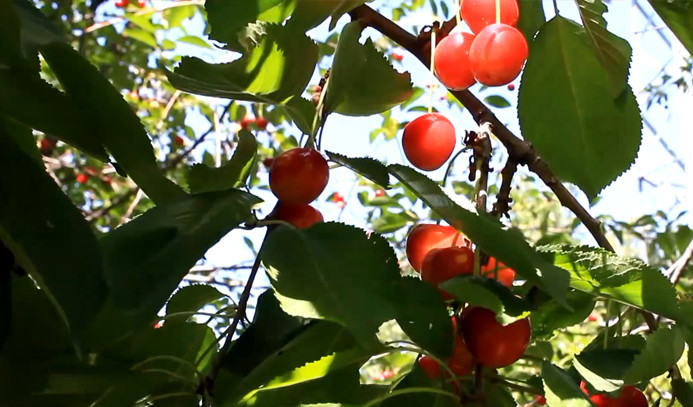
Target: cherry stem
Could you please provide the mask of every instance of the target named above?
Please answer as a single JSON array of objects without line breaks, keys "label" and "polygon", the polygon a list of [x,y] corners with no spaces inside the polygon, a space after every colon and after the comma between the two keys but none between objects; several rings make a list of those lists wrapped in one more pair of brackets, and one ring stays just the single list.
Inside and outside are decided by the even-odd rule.
[{"label": "cherry stem", "polygon": [[453,164],[456,159],[463,153],[465,152],[465,149],[461,149],[463,150],[458,151],[449,162],[444,176],[442,181],[441,182],[441,187],[445,187],[447,180],[447,179],[451,173]]},{"label": "cherry stem", "polygon": [[435,60],[434,60],[436,44],[436,27],[434,26],[431,30],[431,47],[430,66],[431,78],[429,90],[429,96],[430,96],[428,108],[428,113],[431,114],[433,110],[434,87],[435,77]]},{"label": "cherry stem", "polygon": [[460,0],[455,0],[454,6],[456,11],[455,17],[457,26],[459,26],[461,23],[461,15],[460,17],[461,9],[461,5]]},{"label": "cherry stem", "polygon": [[497,0],[495,1],[496,5],[496,23],[499,24],[501,23],[501,15],[500,10],[501,6],[500,4],[500,0]]}]

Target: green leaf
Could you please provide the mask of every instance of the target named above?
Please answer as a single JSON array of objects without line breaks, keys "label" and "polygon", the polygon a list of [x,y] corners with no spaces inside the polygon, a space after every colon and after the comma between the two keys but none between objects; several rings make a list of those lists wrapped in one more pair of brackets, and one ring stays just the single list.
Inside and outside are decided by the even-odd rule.
[{"label": "green leaf", "polygon": [[681,42],[689,53],[693,54],[693,1],[689,0],[678,0],[674,1],[664,0],[649,0],[650,5]]},{"label": "green leaf", "polygon": [[[631,89],[627,86],[615,99],[611,91],[613,82],[592,48],[592,44],[584,28],[559,16],[544,25],[530,47],[530,56],[525,67],[519,94],[518,108],[522,134],[548,163],[559,178],[573,183],[580,187],[590,199],[594,199],[600,191],[631,166],[634,161],[640,145],[642,121],[637,103]],[[537,104],[536,100],[551,100],[551,103]],[[547,121],[548,116],[556,120]]]},{"label": "green leaf", "polygon": [[[386,240],[376,234],[367,235],[365,231],[347,225],[335,223],[320,223],[304,231],[282,226],[268,236],[262,257],[273,286],[285,312],[296,316],[332,320],[346,326],[362,345],[368,349],[376,345],[375,333],[383,322],[395,319],[414,342],[444,358],[451,354],[453,341],[451,323],[442,299],[435,288],[421,281],[401,276],[396,256]],[[413,301],[401,301],[402,297]]]},{"label": "green leaf", "polygon": [[484,277],[469,275],[462,275],[442,283],[439,287],[452,295],[461,303],[466,303],[487,308],[498,314],[503,312],[504,306],[500,299],[491,291],[484,287],[484,280],[488,280]]},{"label": "green leaf", "polygon": [[671,381],[674,395],[675,394],[677,400],[684,406],[689,406],[693,405],[693,383],[684,381],[683,379],[676,378]]},{"label": "green leaf", "polygon": [[131,38],[141,42],[155,49],[158,49],[157,41],[154,33],[137,27],[127,28],[123,30],[123,36]]},{"label": "green leaf", "polygon": [[91,130],[103,143],[119,164],[148,196],[158,204],[182,198],[185,194],[182,189],[164,176],[157,163],[151,143],[139,119],[122,96],[98,70],[67,44],[54,43],[41,47],[41,53],[53,70],[68,94],[79,108],[92,126]]},{"label": "green leaf", "polygon": [[599,391],[610,392],[614,391],[622,387],[624,383],[623,378],[631,367],[634,359],[639,352],[637,349],[606,348],[608,349],[585,350],[574,358],[573,362],[576,369],[585,379],[588,382]]},{"label": "green leaf", "polygon": [[123,310],[149,319],[159,310],[182,279],[211,246],[240,223],[252,219],[251,208],[260,201],[257,197],[238,190],[230,190],[222,192],[199,194],[173,203],[160,205],[108,234],[101,242],[106,259],[106,274],[110,284],[114,305]]},{"label": "green leaf", "polygon": [[386,189],[390,187],[389,178],[389,174],[385,165],[375,159],[368,157],[354,158],[341,155],[337,153],[326,151],[326,153],[329,159],[350,169],[356,173],[370,180],[376,184]]},{"label": "green leaf", "polygon": [[348,23],[341,33],[335,54],[329,80],[325,91],[324,106],[326,112],[334,112],[352,116],[363,116],[383,112],[407,100],[413,92],[410,73],[398,73],[389,63],[382,53],[376,50],[371,40],[367,39],[364,45],[358,43],[362,28],[359,21]]},{"label": "green leaf", "polygon": [[511,106],[510,102],[505,98],[503,96],[497,95],[490,95],[484,99],[484,101],[494,107],[501,108],[506,108]]},{"label": "green leaf", "polygon": [[[381,407],[418,407],[422,406],[445,407],[451,407],[460,405],[458,397],[454,395],[452,388],[432,388],[432,381],[418,363],[415,363],[410,371],[394,388],[387,396],[390,396],[382,402]],[[418,389],[422,391],[412,391],[408,389]],[[444,390],[450,394],[443,394]]]},{"label": "green leaf", "polygon": [[213,47],[203,39],[197,36],[188,35],[177,38],[176,42],[181,42],[189,44],[208,49],[213,49]]},{"label": "green leaf", "polygon": [[249,175],[256,156],[258,144],[254,136],[247,130],[243,129],[238,133],[239,139],[236,148],[232,157],[229,161],[218,168],[211,168],[203,164],[196,164],[188,171],[188,182],[191,193],[195,194],[204,192],[221,191],[228,189],[239,187],[244,185]]},{"label": "green leaf", "polygon": [[170,318],[173,314],[194,312],[198,311],[206,305],[226,296],[211,285],[204,284],[196,284],[184,287],[175,292],[166,305],[166,315],[170,317],[165,321],[168,323],[172,321],[179,321],[183,322],[192,317],[192,315],[186,315]]},{"label": "green leaf", "polygon": [[550,301],[543,304],[536,310],[532,311],[532,325],[533,337],[551,336],[555,330],[575,325],[580,323],[588,317],[594,308],[596,300],[594,296],[577,290],[569,290],[566,297],[567,302],[572,310],[569,310],[555,303]]},{"label": "green leaf", "polygon": [[21,149],[10,136],[2,133],[0,128],[0,239],[12,252],[18,264],[26,270],[50,298],[62,318],[74,335],[79,335],[98,311],[107,296],[107,289],[103,275],[103,262],[96,237],[81,213],[72,203],[46,171]]},{"label": "green leaf", "polygon": [[[387,169],[408,188],[424,201],[429,207],[450,224],[463,232],[470,239],[485,251],[505,264],[532,283],[538,285],[561,304],[566,306],[565,294],[569,284],[569,274],[550,263],[529,246],[520,232],[516,229],[504,230],[496,219],[486,214],[477,214],[460,206],[444,193],[437,184],[425,176],[410,168],[392,163]],[[541,271],[541,275],[537,274],[537,269]]]},{"label": "green leaf", "polygon": [[661,327],[646,338],[646,345],[642,352],[636,356],[630,369],[625,375],[624,380],[626,384],[635,384],[655,377],[667,372],[682,356],[685,346],[685,339],[682,330],[676,326],[671,327],[673,328]]},{"label": "green leaf", "polygon": [[229,49],[239,51],[243,49],[242,43],[244,34],[244,28],[249,24],[258,21],[270,23],[280,23],[290,15],[296,7],[297,0],[206,0],[205,7],[208,22],[211,27],[210,38],[226,44]]},{"label": "green leaf", "polygon": [[24,154],[33,159],[34,163],[43,168],[44,164],[40,150],[36,148],[36,139],[33,134],[32,130],[28,127],[10,118],[4,117],[0,115],[0,132],[14,139],[14,141]]},{"label": "green leaf", "polygon": [[519,19],[517,27],[524,35],[528,42],[531,42],[537,32],[546,21],[542,2],[538,2],[534,0],[518,0],[519,10]]},{"label": "green leaf", "polygon": [[575,381],[563,370],[547,361],[542,362],[542,376],[544,385],[545,395],[549,405],[553,407],[590,407],[591,404],[586,395],[581,390]]},{"label": "green leaf", "polygon": [[332,18],[329,26],[330,30],[333,30],[341,16],[355,8],[367,2],[373,0],[339,0],[339,4],[334,10],[331,15]]},{"label": "green leaf", "polygon": [[578,0],[579,12],[586,32],[593,49],[600,61],[603,67],[607,72],[611,80],[612,96],[617,97],[626,88],[629,68],[632,50],[627,41],[615,35],[607,30],[607,24],[602,15],[608,10],[606,5],[600,0]]}]

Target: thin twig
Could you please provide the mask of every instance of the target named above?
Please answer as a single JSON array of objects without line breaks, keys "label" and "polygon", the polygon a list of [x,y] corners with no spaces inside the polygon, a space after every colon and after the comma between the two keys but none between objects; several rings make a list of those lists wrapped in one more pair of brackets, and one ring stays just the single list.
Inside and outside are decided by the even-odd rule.
[{"label": "thin twig", "polygon": [[496,197],[497,199],[493,206],[492,213],[495,216],[500,217],[504,216],[509,217],[510,204],[512,201],[510,194],[512,187],[512,180],[517,170],[518,163],[513,156],[508,156],[505,166],[501,171],[501,175],[502,179],[499,191]]},{"label": "thin twig", "polygon": [[[582,222],[600,246],[610,251],[615,251],[601,229],[601,223],[590,214],[555,176],[545,161],[541,159],[529,143],[517,137],[492,113],[490,109],[468,90],[462,91],[451,91],[454,96],[463,104],[472,115],[477,124],[485,122],[490,123],[496,136],[512,156],[517,158],[519,163],[527,165],[530,170],[539,176],[542,180],[555,194],[563,206],[572,211]],[[367,5],[361,5],[349,12],[353,20],[359,20],[362,26],[373,28],[394,41],[418,58],[425,65],[430,67],[426,35],[416,37]],[[451,23],[444,23],[441,29],[455,26]]]}]

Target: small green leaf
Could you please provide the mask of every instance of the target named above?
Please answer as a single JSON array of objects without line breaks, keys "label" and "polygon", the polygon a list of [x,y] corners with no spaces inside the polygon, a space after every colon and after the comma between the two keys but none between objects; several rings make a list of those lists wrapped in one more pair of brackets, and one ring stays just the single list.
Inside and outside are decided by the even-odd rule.
[{"label": "small green leaf", "polygon": [[542,376],[544,385],[545,395],[549,405],[553,407],[591,407],[591,404],[586,395],[581,390],[577,384],[566,372],[549,362],[545,361],[542,364]]},{"label": "small green leaf", "polygon": [[398,73],[389,63],[382,53],[376,50],[371,40],[367,39],[364,45],[359,43],[362,28],[359,21],[355,21],[348,24],[342,31],[335,54],[331,73],[325,92],[324,105],[326,112],[334,112],[352,116],[363,116],[383,112],[407,100],[413,92],[410,73]]},{"label": "small green leaf", "polygon": [[[451,323],[443,302],[436,289],[424,282],[401,276],[395,252],[382,237],[376,234],[367,235],[365,231],[347,225],[335,223],[320,223],[304,231],[282,226],[268,235],[262,257],[272,284],[285,312],[297,316],[332,320],[346,326],[366,349],[377,345],[375,334],[382,323],[395,319],[412,340],[441,357],[447,357],[451,353],[453,341]],[[405,297],[412,301],[400,301]]]},{"label": "small green leaf", "polygon": [[131,38],[141,42],[146,45],[150,46],[151,48],[158,49],[157,41],[154,33],[137,27],[127,28],[123,30],[123,36]]},{"label": "small green leaf", "polygon": [[[518,107],[522,134],[548,163],[559,178],[576,184],[590,199],[594,199],[600,191],[628,169],[634,161],[640,145],[642,121],[636,99],[628,85],[616,98],[612,91],[614,81],[602,65],[584,28],[562,17],[558,16],[544,25],[530,47],[530,56],[524,71],[520,88]],[[536,100],[552,100],[547,104],[537,104]],[[622,72],[624,83],[627,72]],[[547,116],[555,119],[547,122]]]},{"label": "small green leaf", "polygon": [[532,325],[533,337],[551,336],[555,330],[575,325],[580,323],[586,319],[594,309],[596,300],[594,296],[577,290],[569,290],[567,294],[566,299],[572,310],[568,310],[560,305],[550,301],[543,304],[536,310],[532,311]]},{"label": "small green leaf", "polygon": [[681,42],[689,53],[693,54],[693,1],[687,0],[678,0],[674,1],[662,0],[648,0],[655,11]]},{"label": "small green leaf", "polygon": [[607,30],[607,24],[602,15],[608,10],[606,5],[600,0],[578,0],[579,11],[584,27],[594,51],[611,79],[612,96],[616,97],[622,92],[627,85],[628,73],[632,50],[627,41],[613,34]]},{"label": "small green leaf", "polygon": [[157,203],[169,202],[186,196],[184,191],[165,176],[159,168],[152,145],[142,124],[123,97],[97,69],[67,44],[55,43],[41,47],[41,53],[53,70],[68,94],[72,98],[93,127],[91,131],[100,139],[119,164],[153,201]]},{"label": "small green leaf", "polygon": [[440,287],[452,295],[461,303],[466,303],[487,308],[498,314],[503,312],[504,308],[503,304],[497,296],[491,291],[485,288],[483,282],[486,278],[478,276],[468,275],[465,275],[456,277],[441,284]]},{"label": "small green leaf", "polygon": [[103,273],[103,261],[96,237],[81,213],[44,169],[40,166],[15,143],[13,138],[3,133],[0,127],[0,240],[9,248],[17,262],[29,273],[51,300],[73,335],[79,335],[99,310],[107,295],[107,289]]},{"label": "small green leaf", "polygon": [[102,240],[102,246],[106,259],[106,274],[110,284],[114,304],[117,308],[149,319],[159,310],[188,271],[205,252],[222,237],[239,224],[252,219],[251,208],[260,201],[257,197],[238,190],[200,194],[173,203],[160,205],[106,235]]},{"label": "small green leaf", "polygon": [[202,48],[213,49],[213,47],[203,39],[197,36],[187,35],[177,38],[176,41],[185,43],[197,46]]},{"label": "small green leaf", "polygon": [[642,352],[636,356],[631,367],[624,377],[625,384],[636,384],[660,375],[666,372],[681,358],[685,347],[685,341],[683,332],[679,327],[674,326],[671,328],[665,327],[661,327],[647,337],[646,345]]},{"label": "small green leaf", "polygon": [[[174,314],[181,313],[196,312],[206,305],[226,296],[210,285],[204,284],[197,284],[184,287],[175,292],[166,305],[166,315],[170,316]],[[183,315],[183,316],[172,318],[167,318],[166,323],[173,321],[179,321],[184,322],[193,316],[191,315]]]},{"label": "small green leaf", "polygon": [[211,168],[203,164],[196,164],[188,171],[188,182],[191,193],[195,194],[204,192],[221,191],[242,186],[246,181],[256,157],[257,149],[257,142],[254,136],[248,131],[243,129],[238,133],[239,139],[236,148],[232,157],[229,161],[218,168]]},{"label": "small green leaf", "polygon": [[622,387],[624,383],[623,378],[626,373],[631,367],[634,359],[639,352],[637,349],[608,348],[604,349],[588,350],[584,351],[574,359],[574,365],[578,372],[594,387],[599,391],[610,392],[614,391]]},{"label": "small green leaf", "polygon": [[390,187],[389,178],[389,174],[385,165],[374,159],[369,157],[353,158],[344,156],[337,153],[326,151],[326,153],[329,159],[350,169],[360,175],[372,181],[378,185],[386,189]]},{"label": "small green leaf", "polygon": [[490,95],[484,99],[484,101],[494,107],[501,108],[506,108],[511,106],[510,102],[504,97],[499,95]]},{"label": "small green leaf", "polygon": [[[446,407],[456,407],[460,405],[458,397],[453,393],[452,384],[447,388],[433,388],[434,383],[432,381],[418,363],[415,363],[409,373],[400,381],[396,385],[387,399],[382,402],[381,407],[416,407],[423,406]],[[419,389],[422,391],[411,391],[407,392],[408,389]],[[399,391],[403,392],[395,396]]]},{"label": "small green leaf", "polygon": [[537,32],[546,21],[546,19],[542,3],[534,0],[518,0],[519,10],[519,19],[517,27],[524,35],[528,42],[531,42]]},{"label": "small green leaf", "polygon": [[676,398],[681,404],[683,406],[689,406],[693,405],[693,383],[684,381],[683,379],[676,378],[672,380],[673,393],[675,394]]},{"label": "small green leaf", "polygon": [[[388,170],[408,188],[424,201],[431,209],[453,226],[462,231],[471,240],[489,254],[495,257],[532,283],[538,285],[561,304],[567,306],[565,294],[569,284],[569,274],[550,263],[529,246],[520,232],[514,229],[504,231],[497,219],[485,214],[477,214],[460,206],[442,191],[438,185],[425,176],[410,168],[401,165],[393,164],[388,166]],[[541,276],[537,271],[541,270]]]}]

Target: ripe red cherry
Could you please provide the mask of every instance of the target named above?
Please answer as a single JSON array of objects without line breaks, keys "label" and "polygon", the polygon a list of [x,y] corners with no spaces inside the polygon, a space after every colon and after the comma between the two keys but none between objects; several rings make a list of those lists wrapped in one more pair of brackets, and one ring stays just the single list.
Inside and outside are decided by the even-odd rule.
[{"label": "ripe red cherry", "polygon": [[468,349],[462,337],[456,337],[455,346],[453,350],[453,353],[448,362],[448,367],[458,376],[462,376],[467,375],[473,372],[476,364],[476,361]]},{"label": "ripe red cherry", "polygon": [[[496,23],[496,0],[462,0],[460,6],[460,14],[473,33],[477,34],[489,25]],[[516,26],[519,16],[519,8],[516,0],[500,0],[500,23]]]},{"label": "ripe red cherry", "polygon": [[310,205],[294,205],[280,202],[275,211],[275,216],[279,219],[287,222],[298,228],[307,228],[316,223],[324,221],[322,214]]},{"label": "ripe red cherry", "polygon": [[115,6],[120,8],[124,8],[128,6],[129,2],[129,0],[116,0],[115,2]]},{"label": "ripe red cherry", "polygon": [[511,83],[507,85],[507,89],[510,91],[514,91],[515,89],[515,85]]},{"label": "ripe red cherry", "polygon": [[441,167],[451,155],[454,149],[456,142],[455,129],[453,125],[446,117],[439,113],[428,113],[417,118],[406,125],[404,131],[402,141],[405,154],[410,162],[419,169],[426,171],[432,171]]},{"label": "ripe red cherry", "polygon": [[240,121],[240,125],[242,129],[249,130],[251,125],[254,123],[255,123],[255,119],[253,118],[246,117]]},{"label": "ripe red cherry", "polygon": [[81,184],[83,184],[87,182],[88,181],[88,177],[86,174],[80,173],[81,174],[77,174],[76,179],[77,182]]},{"label": "ripe red cherry", "polygon": [[[436,287],[440,284],[458,275],[473,273],[474,257],[474,253],[469,247],[446,247],[432,249],[427,253],[422,262],[421,273],[422,280],[430,283]],[[452,296],[441,289],[444,299],[452,299]]]},{"label": "ripe red cherry", "polygon": [[375,192],[375,196],[377,197],[381,197],[385,195],[385,191],[382,189],[377,189]]},{"label": "ripe red cherry", "polygon": [[648,407],[647,399],[641,390],[633,386],[624,386],[619,397],[613,398],[606,394],[597,394],[590,397],[593,403],[598,407]]},{"label": "ripe red cherry", "polygon": [[179,146],[183,146],[185,144],[185,140],[181,137],[180,136],[176,136],[174,140],[175,144]]},{"label": "ripe red cherry", "polygon": [[268,124],[268,120],[263,117],[260,117],[255,120],[255,124],[259,130],[265,130]]},{"label": "ripe red cherry", "polygon": [[283,153],[276,157],[269,172],[269,178],[270,188],[273,193],[281,202],[292,204],[308,204],[317,198],[327,185],[329,177],[329,168],[327,162],[319,152],[313,149],[301,148],[294,148]]},{"label": "ripe red cherry", "polygon": [[499,86],[508,84],[516,78],[521,71],[528,56],[528,44],[523,34],[512,26],[504,24],[492,24],[483,29],[476,37],[471,46],[469,56],[472,71],[476,80],[481,83],[488,86]]},{"label": "ripe red cherry", "polygon": [[402,61],[403,59],[403,54],[399,51],[394,51],[392,54],[392,58],[397,61]]},{"label": "ripe red cherry", "polygon": [[546,399],[544,396],[540,395],[535,395],[535,404],[538,405],[545,405],[546,403]]},{"label": "ripe red cherry", "polygon": [[436,75],[443,85],[452,90],[463,90],[475,84],[476,80],[471,70],[469,59],[469,53],[471,45],[475,38],[473,34],[462,32],[455,32],[446,37],[438,43],[434,57]]},{"label": "ripe red cherry", "polygon": [[430,356],[424,355],[418,361],[420,367],[424,370],[431,380],[438,378],[442,372],[442,368],[435,359],[431,358]]},{"label": "ripe red cherry", "polygon": [[529,344],[531,333],[531,326],[528,318],[520,319],[504,326],[496,320],[495,313],[488,309],[480,307],[468,307],[463,311],[460,323],[465,342],[469,350],[479,363],[490,368],[497,368],[510,365],[516,361],[523,355]]},{"label": "ripe red cherry", "polygon": [[489,278],[494,278],[507,287],[511,287],[515,278],[516,272],[512,269],[508,267],[503,263],[498,261],[493,257],[491,257],[486,265],[482,266],[481,270],[483,275]]},{"label": "ripe red cherry", "polygon": [[146,5],[146,1],[144,0],[137,0],[137,3],[139,7],[144,7]]},{"label": "ripe red cherry", "polygon": [[429,251],[436,248],[455,246],[453,245],[462,246],[467,245],[467,241],[464,235],[451,226],[432,224],[420,224],[412,228],[407,238],[406,247],[406,253],[408,261],[416,271],[420,271],[424,258]]}]

